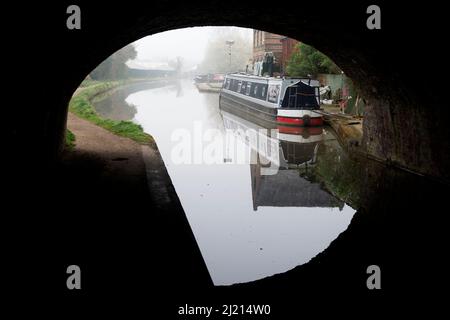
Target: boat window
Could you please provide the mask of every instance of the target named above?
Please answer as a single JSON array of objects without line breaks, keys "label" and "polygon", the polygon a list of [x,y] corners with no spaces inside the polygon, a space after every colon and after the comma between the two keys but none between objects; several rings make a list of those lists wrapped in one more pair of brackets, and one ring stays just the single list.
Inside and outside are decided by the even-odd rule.
[{"label": "boat window", "polygon": [[266,96],[266,86],[264,86],[263,85],[262,90],[261,96],[264,100]]},{"label": "boat window", "polygon": [[245,93],[246,95],[250,95],[251,89],[252,82],[251,84],[251,82],[247,82],[246,90]]},{"label": "boat window", "polygon": [[254,85],[253,96],[254,97],[256,97],[257,96],[258,86],[255,82],[253,85]]},{"label": "boat window", "polygon": [[237,90],[235,91],[240,92],[241,91],[242,83],[242,81],[238,81]]},{"label": "boat window", "polygon": [[273,102],[275,102],[274,103],[278,101],[278,98],[280,90],[280,85],[270,85],[268,91],[268,101]]},{"label": "boat window", "polygon": [[246,89],[246,86],[247,82],[243,81],[242,84],[241,88],[240,93],[244,94]]},{"label": "boat window", "polygon": [[233,81],[232,88],[232,89],[235,93],[237,90],[238,85],[238,81],[235,79],[231,80]]},{"label": "boat window", "polygon": [[230,89],[231,79],[227,79],[224,87],[227,89]]}]

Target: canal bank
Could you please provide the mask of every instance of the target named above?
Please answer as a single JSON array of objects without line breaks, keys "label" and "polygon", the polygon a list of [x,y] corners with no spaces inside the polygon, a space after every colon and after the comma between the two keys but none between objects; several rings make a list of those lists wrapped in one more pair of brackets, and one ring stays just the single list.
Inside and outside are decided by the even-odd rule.
[{"label": "canal bank", "polygon": [[364,118],[361,116],[357,116],[341,113],[339,106],[335,105],[321,105],[321,110],[319,111],[323,116],[324,120],[324,124],[331,127],[342,147],[346,149],[348,153],[352,154],[356,156],[372,160],[387,166],[391,166],[409,173],[448,185],[448,181],[440,178],[434,177],[409,169],[403,165],[391,159],[380,158],[370,153],[367,149],[364,141],[363,132],[363,128]]},{"label": "canal bank", "polygon": [[[59,188],[53,192],[54,197],[66,199],[68,216],[76,217],[68,226],[65,234],[60,236],[73,256],[95,281],[90,283],[89,293],[107,289],[113,296],[115,290],[128,291],[138,285],[156,288],[162,295],[169,294],[175,288],[182,293],[178,286],[188,288],[193,286],[205,288],[213,285],[204,261],[157,146],[151,135],[143,132],[139,124],[119,118],[111,119],[93,109],[92,105],[123,90],[163,86],[166,81],[136,81],[125,83],[99,83],[77,90],[72,101],[82,106],[81,117],[72,112],[68,113],[67,128],[76,138],[75,145],[65,151],[55,176]],[[132,127],[134,135],[114,130],[125,125]],[[109,280],[114,278],[117,271],[128,280],[117,283]],[[156,276],[147,279],[137,278],[144,271]],[[112,266],[107,271],[101,265]],[[80,235],[72,237],[80,231]],[[58,258],[64,260],[64,255]]]},{"label": "canal bank", "polygon": [[321,105],[321,110],[318,112],[323,115],[324,123],[332,128],[336,134],[342,146],[354,152],[358,152],[360,154],[365,154],[361,146],[362,145],[363,129],[363,118],[341,113],[338,106],[332,105]]},{"label": "canal bank", "polygon": [[[80,86],[74,93],[69,103],[69,113],[73,113],[79,117],[105,129],[117,135],[129,138],[141,144],[154,144],[153,138],[142,130],[142,126],[127,120],[117,120],[105,118],[94,109],[92,104],[97,100],[101,100],[117,91],[131,86],[144,87],[153,84],[158,85],[168,83],[168,79],[131,79],[129,80],[99,82],[94,82],[86,86]],[[70,128],[68,133],[70,136]]]},{"label": "canal bank", "polygon": [[[128,138],[119,136],[74,115],[69,112],[67,126],[77,137],[75,148],[66,150],[56,176],[60,186],[53,194],[67,199],[66,210],[69,216],[77,217],[67,226],[66,234],[60,236],[71,253],[71,258],[76,260],[95,282],[89,282],[88,293],[108,288],[113,292],[118,289],[126,291],[138,284],[161,290],[162,294],[177,286],[186,287],[194,286],[207,287],[213,285],[181,205],[165,167],[156,144],[140,144]],[[114,278],[118,269],[128,280],[119,283],[109,281]],[[134,278],[145,270],[156,277],[148,279]],[[64,255],[60,257],[64,261]]]}]

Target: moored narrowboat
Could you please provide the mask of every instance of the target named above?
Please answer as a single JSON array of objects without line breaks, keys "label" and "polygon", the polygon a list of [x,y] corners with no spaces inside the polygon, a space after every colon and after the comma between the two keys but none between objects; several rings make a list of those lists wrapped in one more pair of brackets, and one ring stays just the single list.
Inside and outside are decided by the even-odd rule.
[{"label": "moored narrowboat", "polygon": [[222,74],[207,74],[203,75],[198,75],[194,78],[194,82],[197,88],[200,92],[220,92],[221,88],[222,88],[224,79],[224,75]]},{"label": "moored narrowboat", "polygon": [[294,126],[320,126],[324,123],[321,113],[314,112],[320,109],[320,102],[319,81],[306,78],[285,78],[263,77],[236,73],[226,75],[220,94],[219,104],[220,108],[231,111],[243,112],[260,119],[281,125]]}]

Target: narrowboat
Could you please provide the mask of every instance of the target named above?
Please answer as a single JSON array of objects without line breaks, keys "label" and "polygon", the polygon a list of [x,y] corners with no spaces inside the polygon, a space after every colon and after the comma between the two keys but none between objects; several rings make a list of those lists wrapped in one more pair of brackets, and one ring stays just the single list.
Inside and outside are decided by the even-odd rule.
[{"label": "narrowboat", "polygon": [[265,77],[235,73],[226,75],[220,92],[219,105],[221,109],[227,110],[233,112],[245,113],[263,120],[285,126],[319,126],[323,125],[323,119],[321,114],[317,112],[320,108],[320,86],[319,81],[307,78],[291,78]]},{"label": "narrowboat", "polygon": [[222,88],[224,79],[224,75],[222,74],[208,74],[204,75],[198,75],[194,78],[194,82],[197,88],[200,92],[220,92],[221,88]]}]

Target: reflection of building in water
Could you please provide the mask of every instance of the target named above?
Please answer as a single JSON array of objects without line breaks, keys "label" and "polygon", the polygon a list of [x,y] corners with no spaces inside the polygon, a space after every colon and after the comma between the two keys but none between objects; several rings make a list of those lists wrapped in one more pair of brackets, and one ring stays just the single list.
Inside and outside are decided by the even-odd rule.
[{"label": "reflection of building in water", "polygon": [[320,184],[311,182],[300,176],[298,170],[293,169],[279,170],[275,175],[261,175],[260,164],[250,164],[253,204],[255,212],[259,206],[278,207],[338,207],[341,211],[345,203],[339,200],[332,195],[321,188]]},{"label": "reflection of building in water", "polygon": [[[295,135],[291,129],[286,131],[281,127],[271,127],[258,123],[254,123],[254,118],[244,118],[221,110],[224,121],[225,129],[259,132],[265,132],[271,135],[269,129],[279,129],[275,137],[266,137],[267,149],[261,149],[257,140],[253,141],[251,136],[241,137],[252,149],[252,159],[256,159],[255,163],[250,164],[253,207],[255,212],[259,206],[278,207],[338,207],[342,210],[344,203],[323,189],[319,183],[315,183],[301,177],[297,168],[307,166],[314,166],[315,164],[319,145],[323,139],[323,128],[296,128]],[[274,171],[274,162],[277,166]]]}]

